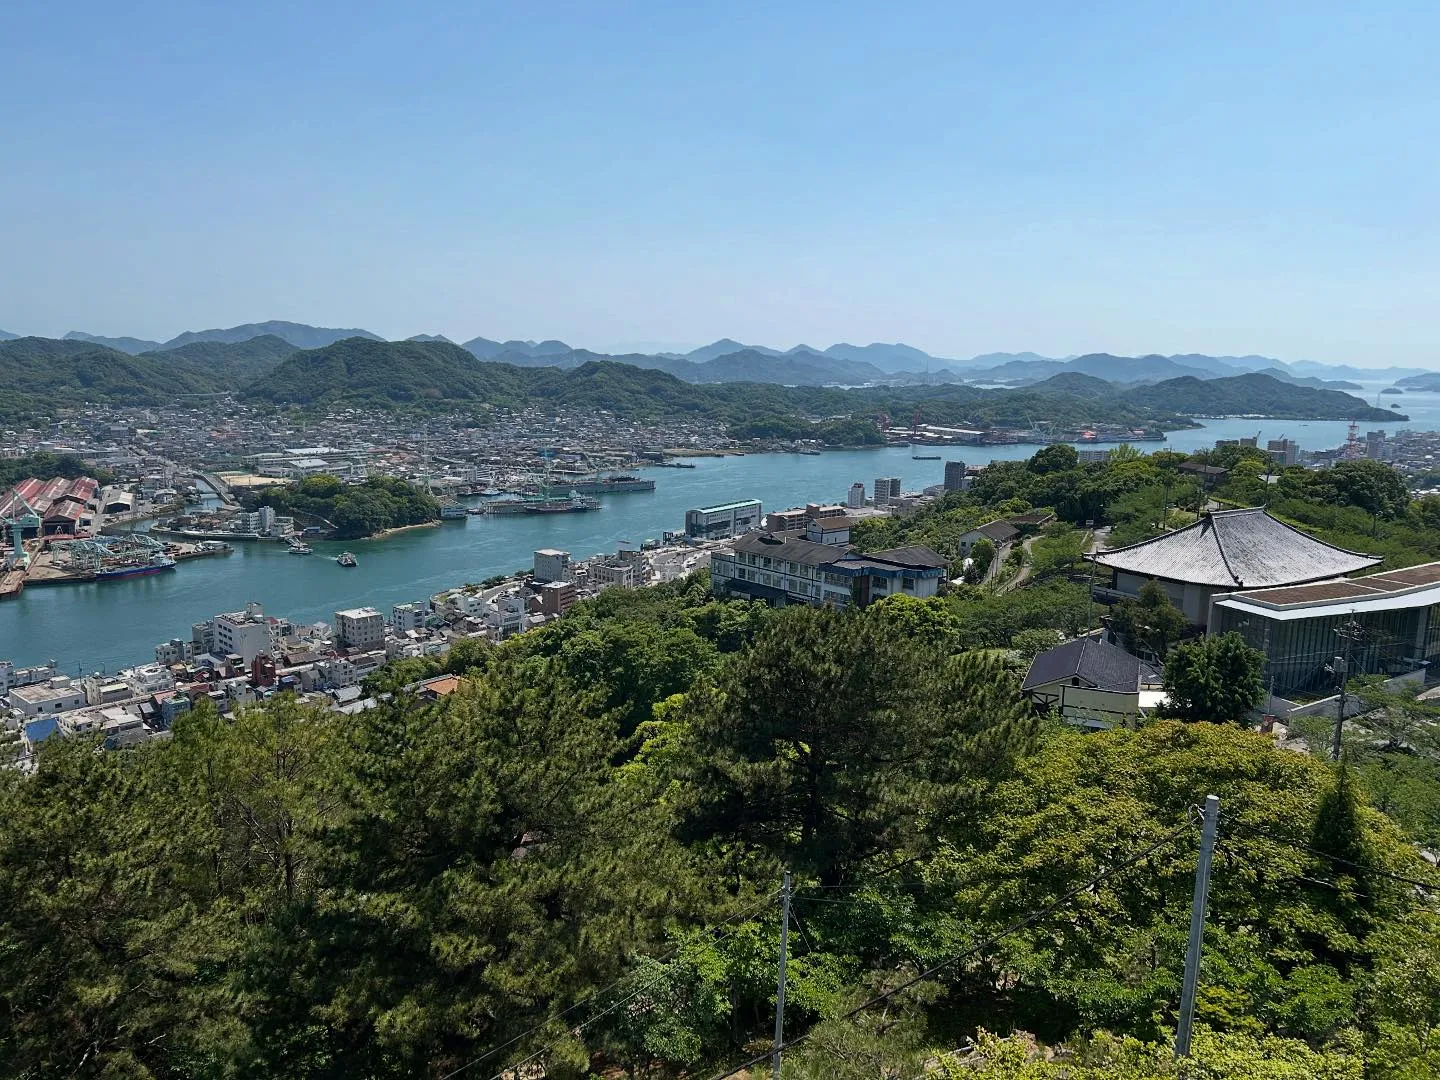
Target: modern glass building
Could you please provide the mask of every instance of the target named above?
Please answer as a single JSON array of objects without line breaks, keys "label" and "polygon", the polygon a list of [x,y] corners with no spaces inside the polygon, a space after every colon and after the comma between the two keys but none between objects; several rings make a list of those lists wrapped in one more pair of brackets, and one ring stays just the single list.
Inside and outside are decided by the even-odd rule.
[{"label": "modern glass building", "polygon": [[1328,695],[1338,686],[1339,668],[1334,661],[1350,652],[1350,675],[1381,674],[1392,678],[1440,663],[1440,562],[1436,562],[1370,576],[1287,587],[1236,591],[1213,597],[1208,625],[1209,634],[1237,632],[1267,656],[1266,682],[1273,680],[1273,692],[1280,697]]}]

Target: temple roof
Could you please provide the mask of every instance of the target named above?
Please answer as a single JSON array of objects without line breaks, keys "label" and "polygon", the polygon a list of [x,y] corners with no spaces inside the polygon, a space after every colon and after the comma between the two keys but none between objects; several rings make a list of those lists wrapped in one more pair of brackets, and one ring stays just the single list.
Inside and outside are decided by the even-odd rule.
[{"label": "temple roof", "polygon": [[1096,564],[1137,575],[1222,588],[1249,588],[1298,584],[1338,577],[1376,565],[1382,558],[1331,546],[1278,520],[1261,508],[1210,512],[1186,528],[1122,548],[1097,552],[1088,557]]}]

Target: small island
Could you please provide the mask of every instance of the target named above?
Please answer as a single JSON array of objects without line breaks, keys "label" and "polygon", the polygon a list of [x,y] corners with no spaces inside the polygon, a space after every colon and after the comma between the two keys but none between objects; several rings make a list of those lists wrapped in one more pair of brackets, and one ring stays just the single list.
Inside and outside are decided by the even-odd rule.
[{"label": "small island", "polygon": [[392,530],[437,523],[441,518],[439,502],[421,488],[402,479],[391,477],[371,477],[358,484],[349,484],[332,475],[317,474],[294,483],[265,488],[240,496],[250,510],[265,506],[273,507],[278,514],[294,516],[298,525],[316,525],[332,530],[329,537],[338,540],[360,539],[380,535]]},{"label": "small island", "polygon": [[1401,395],[1405,393],[1405,391],[1398,387],[1390,387],[1380,391],[1380,395]]}]

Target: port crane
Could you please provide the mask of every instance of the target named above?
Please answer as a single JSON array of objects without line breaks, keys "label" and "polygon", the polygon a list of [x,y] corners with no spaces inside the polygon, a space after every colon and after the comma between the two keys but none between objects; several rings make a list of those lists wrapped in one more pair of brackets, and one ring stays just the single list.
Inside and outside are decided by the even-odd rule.
[{"label": "port crane", "polygon": [[28,556],[23,545],[23,537],[25,529],[35,529],[38,535],[42,527],[42,522],[37,512],[22,496],[15,494],[5,507],[0,518],[0,532],[7,525],[11,531],[12,549],[3,567],[7,570],[28,564]]}]

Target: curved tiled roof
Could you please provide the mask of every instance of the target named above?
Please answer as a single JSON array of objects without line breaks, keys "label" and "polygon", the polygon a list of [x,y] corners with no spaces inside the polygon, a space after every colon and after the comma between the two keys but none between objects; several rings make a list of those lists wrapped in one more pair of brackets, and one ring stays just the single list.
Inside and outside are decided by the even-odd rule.
[{"label": "curved tiled roof", "polygon": [[1089,557],[1095,564],[1143,576],[1223,588],[1250,588],[1296,584],[1338,577],[1376,565],[1382,558],[1331,546],[1274,518],[1261,508],[1211,512],[1186,528],[1123,548],[1095,553]]}]

